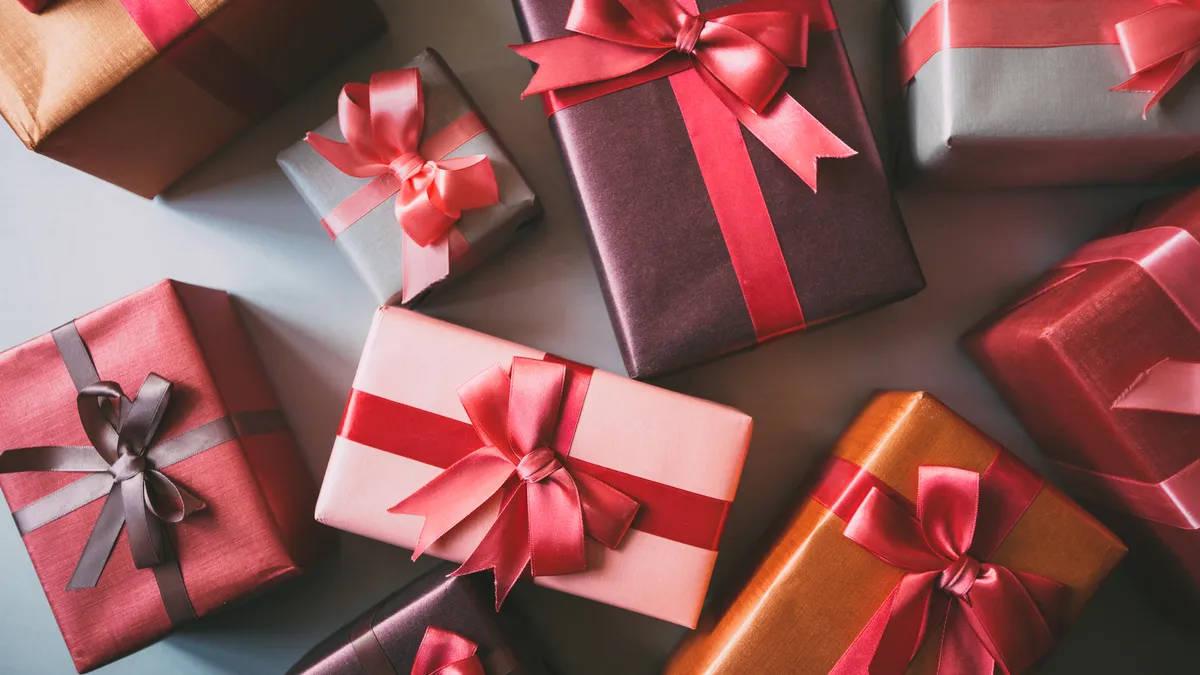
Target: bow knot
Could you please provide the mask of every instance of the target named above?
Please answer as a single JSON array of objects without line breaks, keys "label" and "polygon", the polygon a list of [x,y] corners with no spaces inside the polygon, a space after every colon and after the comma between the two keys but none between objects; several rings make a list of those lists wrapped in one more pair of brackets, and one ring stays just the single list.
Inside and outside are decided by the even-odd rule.
[{"label": "bow knot", "polygon": [[1193,2],[1183,2],[1168,0],[1130,19],[1120,22],[1116,26],[1116,32],[1132,78],[1114,88],[1117,91],[1149,92],[1154,94],[1144,108],[1144,116],[1189,72],[1200,62],[1200,5]]},{"label": "bow knot", "polygon": [[115,463],[109,468],[109,472],[113,477],[116,482],[120,483],[133,478],[146,472],[146,459],[143,455],[139,455],[128,452],[123,452]]},{"label": "bow knot", "polygon": [[535,577],[583,572],[587,567],[585,535],[614,550],[624,537],[638,509],[638,503],[599,479],[566,466],[550,446],[558,426],[568,370],[561,364],[518,357],[512,360],[511,375],[496,365],[467,382],[457,391],[464,409],[484,445],[457,462],[388,511],[426,518],[412,556],[417,559],[428,547],[494,497],[501,495],[501,510],[494,524],[455,575],[491,569],[495,570],[497,609],[527,567]]},{"label": "bow knot", "polygon": [[688,15],[681,30],[679,32],[675,44],[675,50],[680,53],[689,56],[694,54],[702,32],[707,22],[704,18],[698,16]]},{"label": "bow knot", "polygon": [[966,598],[982,572],[982,566],[979,561],[968,555],[963,555],[939,574],[937,582],[938,589],[952,596],[959,598]]},{"label": "bow knot", "polygon": [[389,171],[403,183],[416,179],[418,174],[427,171],[430,175],[436,169],[436,165],[427,161],[419,152],[410,152],[402,155],[389,164]]}]

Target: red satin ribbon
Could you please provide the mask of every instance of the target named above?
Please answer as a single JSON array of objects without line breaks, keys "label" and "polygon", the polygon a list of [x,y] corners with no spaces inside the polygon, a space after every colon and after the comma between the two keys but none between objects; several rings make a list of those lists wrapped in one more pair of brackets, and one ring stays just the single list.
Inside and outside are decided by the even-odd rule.
[{"label": "red satin ribbon", "polygon": [[457,393],[483,446],[458,461],[388,511],[426,518],[412,556],[416,559],[434,542],[499,493],[503,495],[502,508],[496,521],[475,550],[454,574],[461,575],[491,569],[495,572],[497,609],[527,567],[533,576],[569,574],[587,570],[585,534],[614,550],[619,545],[637,513],[639,503],[587,472],[571,471],[552,447],[566,391],[567,368],[561,364],[518,357],[513,359],[510,375],[497,365],[464,384]]},{"label": "red satin ribbon", "polygon": [[346,144],[309,133],[304,140],[342,172],[355,177],[375,179],[332,210],[322,222],[333,239],[395,194],[395,214],[405,234],[403,252],[404,284],[402,302],[406,302],[449,273],[450,260],[467,249],[466,241],[454,226],[464,211],[487,207],[499,202],[498,186],[490,160],[485,154],[445,160],[448,155],[487,129],[473,111],[421,143],[425,120],[425,110],[420,70],[408,69],[373,74],[369,84],[347,83],[339,96],[339,123]]},{"label": "red satin ribbon", "polygon": [[1145,107],[1144,116],[1200,61],[1200,4],[1195,0],[958,0],[950,2],[943,0],[933,5],[914,26],[900,47],[902,82],[908,83],[933,55],[945,49],[960,48],[1044,48],[1091,45],[1121,45],[1132,78],[1114,87],[1115,91],[1153,92]]},{"label": "red satin ribbon", "polygon": [[1004,452],[983,475],[957,468],[922,466],[918,472],[918,503],[914,506],[868,471],[836,457],[825,470],[812,497],[847,523],[845,535],[885,562],[907,573],[833,669],[830,675],[902,675],[928,636],[936,635],[940,641],[938,672],[959,675],[992,675],[997,665],[1013,675],[1024,671],[1051,650],[1056,641],[1054,628],[1065,610],[1065,586],[1055,581],[987,562],[1041,490],[1042,480]]},{"label": "red satin ribbon", "polygon": [[421,643],[410,675],[487,675],[477,655],[478,644],[454,632],[430,626],[427,630]]},{"label": "red satin ribbon", "polygon": [[19,3],[29,11],[35,13],[39,13],[49,5],[54,0],[18,0]]}]

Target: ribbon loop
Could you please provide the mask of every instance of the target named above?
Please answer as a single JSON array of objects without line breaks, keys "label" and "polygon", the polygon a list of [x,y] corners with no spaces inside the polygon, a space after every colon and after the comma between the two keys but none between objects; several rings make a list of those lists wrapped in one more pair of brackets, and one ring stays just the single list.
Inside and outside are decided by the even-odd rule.
[{"label": "ribbon loop", "polygon": [[[626,534],[639,504],[595,477],[574,476],[549,446],[559,424],[566,377],[565,364],[514,357],[510,375],[497,365],[469,380],[457,393],[484,446],[455,463],[424,486],[388,510],[392,513],[425,517],[413,558],[492,498],[503,494],[501,512],[479,545],[454,574],[458,575],[491,569],[496,573],[497,608],[528,567],[534,577],[574,573],[587,570],[585,536],[591,536],[614,548]],[[586,481],[587,490],[581,490],[576,479]]]}]

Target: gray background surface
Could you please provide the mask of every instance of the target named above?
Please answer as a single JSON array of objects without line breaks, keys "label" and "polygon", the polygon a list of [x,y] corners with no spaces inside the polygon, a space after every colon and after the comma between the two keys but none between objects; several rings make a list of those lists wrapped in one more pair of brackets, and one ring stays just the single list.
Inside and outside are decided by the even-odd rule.
[{"label": "gray background surface", "polygon": [[[538,101],[517,99],[529,75],[528,65],[503,46],[521,39],[508,0],[385,1],[391,33],[187,177],[165,200],[145,201],[23,149],[11,134],[0,134],[0,349],[12,346],[166,276],[233,292],[315,476],[322,474],[375,303],[275,164],[275,154],[331,115],[340,85],[430,44],[443,52],[509,146],[548,208],[544,227],[428,304],[430,314],[621,373],[622,366],[566,180]],[[718,589],[747,561],[747,554],[874,389],[928,389],[1024,458],[1039,462],[1037,450],[955,343],[963,331],[1083,240],[1154,191],[1145,188],[901,195],[902,207],[930,283],[926,293],[898,305],[662,379],[657,384],[739,407],[756,418],[756,433],[736,503],[731,512],[714,583]],[[99,671],[105,675],[280,673],[318,640],[433,563],[409,563],[409,552],[346,535],[336,559],[307,578],[226,614],[200,621],[167,640]],[[684,629],[553,591],[521,585],[509,602],[532,622],[564,675],[648,674],[657,671]],[[1195,674],[1200,641],[1182,636],[1158,619],[1122,571],[1102,591],[1042,672],[1056,674]],[[0,674],[72,673],[71,663],[12,520],[0,517]],[[885,18],[884,0],[834,0],[876,126],[882,128],[879,45]]]}]

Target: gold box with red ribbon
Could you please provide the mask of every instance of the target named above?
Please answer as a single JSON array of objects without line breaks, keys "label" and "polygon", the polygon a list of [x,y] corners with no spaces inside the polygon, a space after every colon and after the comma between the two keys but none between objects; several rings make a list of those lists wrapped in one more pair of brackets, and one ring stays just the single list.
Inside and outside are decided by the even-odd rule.
[{"label": "gold box with red ribbon", "polygon": [[232,304],[226,293],[166,280],[0,354],[0,378],[6,385],[5,405],[0,406],[0,485],[76,667],[82,673],[153,643],[187,621],[215,612],[298,575],[327,548],[331,537],[311,520],[316,488]]},{"label": "gold box with red ribbon", "polygon": [[340,529],[461,563],[456,573],[494,572],[497,608],[517,580],[528,575],[539,584],[686,626],[694,626],[709,584],[725,519],[736,491],[751,434],[751,418],[729,407],[670,392],[394,307],[380,308],[369,335],[317,503],[316,520]]},{"label": "gold box with red ribbon", "polygon": [[720,612],[684,641],[666,666],[665,675],[828,675],[903,675],[1024,673],[1050,651],[1127,550],[1117,538],[1035,472],[927,393],[888,392],[877,396],[839,440],[832,457],[747,582]]},{"label": "gold box with red ribbon", "polygon": [[514,48],[538,66],[525,95],[542,95],[589,232],[593,255],[628,373],[637,379],[659,375],[910,296],[924,288],[924,280],[888,183],[829,0],[514,0],[527,44]]},{"label": "gold box with red ribbon", "polygon": [[27,147],[147,198],[157,195],[231,139],[278,107],[284,100],[369,39],[385,31],[384,18],[371,0],[22,0],[30,12],[13,0],[0,1],[0,113]]},{"label": "gold box with red ribbon", "polygon": [[1184,621],[1195,624],[1200,602],[1200,343],[1200,189],[1149,202],[1105,236],[1086,244],[1058,265],[1015,302],[986,321],[965,339],[967,349],[1044,451],[1068,489],[1090,507],[1131,546],[1131,560],[1162,604]]}]

